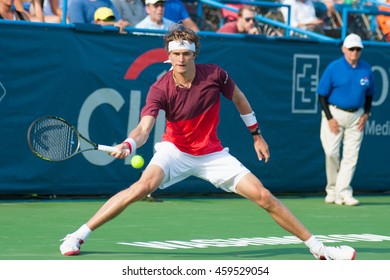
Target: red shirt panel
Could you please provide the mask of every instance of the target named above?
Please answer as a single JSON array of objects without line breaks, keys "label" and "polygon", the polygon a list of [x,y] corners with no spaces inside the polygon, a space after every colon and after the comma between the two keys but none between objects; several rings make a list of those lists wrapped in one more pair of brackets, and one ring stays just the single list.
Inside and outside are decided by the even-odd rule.
[{"label": "red shirt panel", "polygon": [[230,22],[226,23],[220,27],[217,31],[219,33],[240,33],[237,26],[237,22],[235,21]]}]

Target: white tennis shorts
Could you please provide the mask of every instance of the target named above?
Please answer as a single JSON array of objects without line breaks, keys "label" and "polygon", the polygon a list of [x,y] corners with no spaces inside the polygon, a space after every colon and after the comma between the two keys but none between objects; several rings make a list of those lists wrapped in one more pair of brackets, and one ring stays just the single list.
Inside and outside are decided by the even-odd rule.
[{"label": "white tennis shorts", "polygon": [[159,188],[164,189],[189,177],[190,176],[194,176],[205,180],[211,183],[216,187],[228,192],[235,192],[236,185],[237,185],[241,178],[250,172],[245,166],[229,153],[229,149],[225,147],[222,151],[200,156],[195,156],[182,152],[173,144],[169,142],[160,142],[155,145],[156,151],[149,164],[149,165],[154,164],[162,168],[165,174],[165,176]]}]

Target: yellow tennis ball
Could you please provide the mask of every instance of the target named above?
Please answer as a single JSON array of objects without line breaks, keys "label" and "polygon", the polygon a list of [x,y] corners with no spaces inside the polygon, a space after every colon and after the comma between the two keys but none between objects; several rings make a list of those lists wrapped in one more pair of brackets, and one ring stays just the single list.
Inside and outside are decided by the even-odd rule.
[{"label": "yellow tennis ball", "polygon": [[142,168],[144,164],[144,160],[142,156],[138,155],[136,155],[132,157],[131,162],[132,167],[136,169]]}]

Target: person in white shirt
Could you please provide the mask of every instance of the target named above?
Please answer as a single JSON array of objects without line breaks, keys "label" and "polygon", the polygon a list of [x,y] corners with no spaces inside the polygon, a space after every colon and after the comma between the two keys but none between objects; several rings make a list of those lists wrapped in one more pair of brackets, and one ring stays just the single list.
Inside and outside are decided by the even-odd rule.
[{"label": "person in white shirt", "polygon": [[175,24],[174,22],[166,18],[164,18],[164,0],[146,0],[145,3],[145,8],[148,15],[134,27],[139,28],[148,29],[163,30],[168,30],[171,26]]},{"label": "person in white shirt", "polygon": [[[323,24],[324,24],[322,19],[316,17],[315,7],[311,0],[284,0],[283,4],[291,6],[291,11],[290,26],[292,27],[299,28],[303,30],[313,31],[314,32],[324,34],[323,28]],[[285,21],[287,22],[288,16],[288,7],[282,7],[281,10]]]}]

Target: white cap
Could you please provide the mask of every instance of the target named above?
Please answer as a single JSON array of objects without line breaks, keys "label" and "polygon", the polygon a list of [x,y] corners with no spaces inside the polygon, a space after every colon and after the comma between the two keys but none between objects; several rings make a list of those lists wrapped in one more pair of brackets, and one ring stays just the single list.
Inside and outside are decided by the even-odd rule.
[{"label": "white cap", "polygon": [[356,47],[363,48],[363,45],[360,36],[359,36],[356,34],[352,33],[347,36],[346,36],[344,41],[343,46],[349,49],[349,48]]},{"label": "white cap", "polygon": [[145,5],[152,4],[156,4],[158,2],[163,2],[166,0],[145,0]]}]

